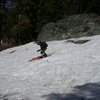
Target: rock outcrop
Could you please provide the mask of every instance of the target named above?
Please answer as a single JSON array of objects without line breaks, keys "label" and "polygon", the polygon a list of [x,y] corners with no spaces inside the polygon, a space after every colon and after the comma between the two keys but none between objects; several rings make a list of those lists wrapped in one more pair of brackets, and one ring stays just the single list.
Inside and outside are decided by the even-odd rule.
[{"label": "rock outcrop", "polygon": [[98,16],[94,14],[85,14],[81,15],[75,15],[69,16],[61,20],[59,20],[56,22],[51,22],[43,26],[43,27],[38,37],[38,40],[50,41],[53,40],[59,40],[72,38],[76,38],[76,37],[78,38],[84,36],[91,36],[100,34],[100,16]]}]

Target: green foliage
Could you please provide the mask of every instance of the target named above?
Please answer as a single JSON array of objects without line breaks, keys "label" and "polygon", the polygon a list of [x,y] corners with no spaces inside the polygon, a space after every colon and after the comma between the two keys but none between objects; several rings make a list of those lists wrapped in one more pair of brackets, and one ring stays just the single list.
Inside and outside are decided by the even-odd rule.
[{"label": "green foliage", "polygon": [[4,22],[5,18],[4,20],[5,16],[5,11],[1,5],[1,0],[0,3],[0,41],[2,39],[3,35]]},{"label": "green foliage", "polygon": [[[36,39],[39,33],[40,32],[43,25],[49,22],[53,22],[63,18],[63,17],[74,14],[87,13],[96,13],[100,15],[100,1],[98,0],[10,0],[15,7],[8,9],[4,6],[6,5],[8,0],[1,0],[0,3],[0,40],[3,39],[7,39],[8,42],[9,40],[13,38],[17,44],[21,44],[26,43],[30,41],[32,41]],[[25,21],[24,25],[23,22],[23,21]],[[28,18],[28,23],[27,21]],[[2,4],[3,2],[3,6]]]},{"label": "green foliage", "polygon": [[44,24],[45,23],[52,21],[55,21],[64,17],[64,11],[63,6],[63,2],[56,0],[45,0],[44,4],[41,8],[41,18],[42,16],[41,20]]},{"label": "green foliage", "polygon": [[13,30],[12,31],[12,36],[16,37],[15,38],[15,43],[18,44],[24,44],[28,42],[33,41],[34,35],[32,31],[33,27],[30,23],[26,23],[19,25],[15,26]]},{"label": "green foliage", "polygon": [[88,6],[86,10],[88,13],[98,13],[96,14],[100,15],[100,1],[98,0],[91,0],[93,1],[89,1]]}]

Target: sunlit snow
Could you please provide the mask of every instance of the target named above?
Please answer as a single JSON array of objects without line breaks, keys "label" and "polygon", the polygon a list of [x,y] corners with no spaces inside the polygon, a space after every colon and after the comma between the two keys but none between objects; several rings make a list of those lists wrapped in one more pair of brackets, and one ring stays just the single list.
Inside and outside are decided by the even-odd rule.
[{"label": "sunlit snow", "polygon": [[38,52],[36,52],[39,48],[40,47],[33,42],[30,43],[25,45],[12,48],[0,52],[0,100],[4,100],[5,98],[8,100],[100,100],[100,35],[96,36],[90,37],[86,37],[70,39],[71,40],[75,41],[80,40],[89,40],[88,42],[81,44],[76,44],[71,42],[67,42],[67,40],[55,41],[51,41],[47,42],[49,46],[46,52],[47,54],[54,53],[52,56],[44,58],[40,60],[29,62],[29,60],[33,57],[39,56],[41,54]]}]

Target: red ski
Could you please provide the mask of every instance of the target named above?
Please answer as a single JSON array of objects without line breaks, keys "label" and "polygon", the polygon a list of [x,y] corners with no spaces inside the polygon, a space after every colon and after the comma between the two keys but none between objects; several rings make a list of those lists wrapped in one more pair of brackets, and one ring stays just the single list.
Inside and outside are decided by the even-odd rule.
[{"label": "red ski", "polygon": [[[30,61],[39,60],[43,58],[47,58],[46,57],[40,56],[36,57],[35,57],[29,60]],[[52,54],[47,54],[47,57],[54,55]]]}]

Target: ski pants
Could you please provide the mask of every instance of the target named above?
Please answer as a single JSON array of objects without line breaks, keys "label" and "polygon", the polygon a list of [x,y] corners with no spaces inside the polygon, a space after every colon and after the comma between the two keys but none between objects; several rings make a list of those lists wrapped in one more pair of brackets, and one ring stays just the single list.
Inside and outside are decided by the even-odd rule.
[{"label": "ski pants", "polygon": [[47,48],[43,48],[45,49],[42,49],[40,53],[42,54],[42,56],[46,57],[48,55],[44,52],[48,49]]}]

